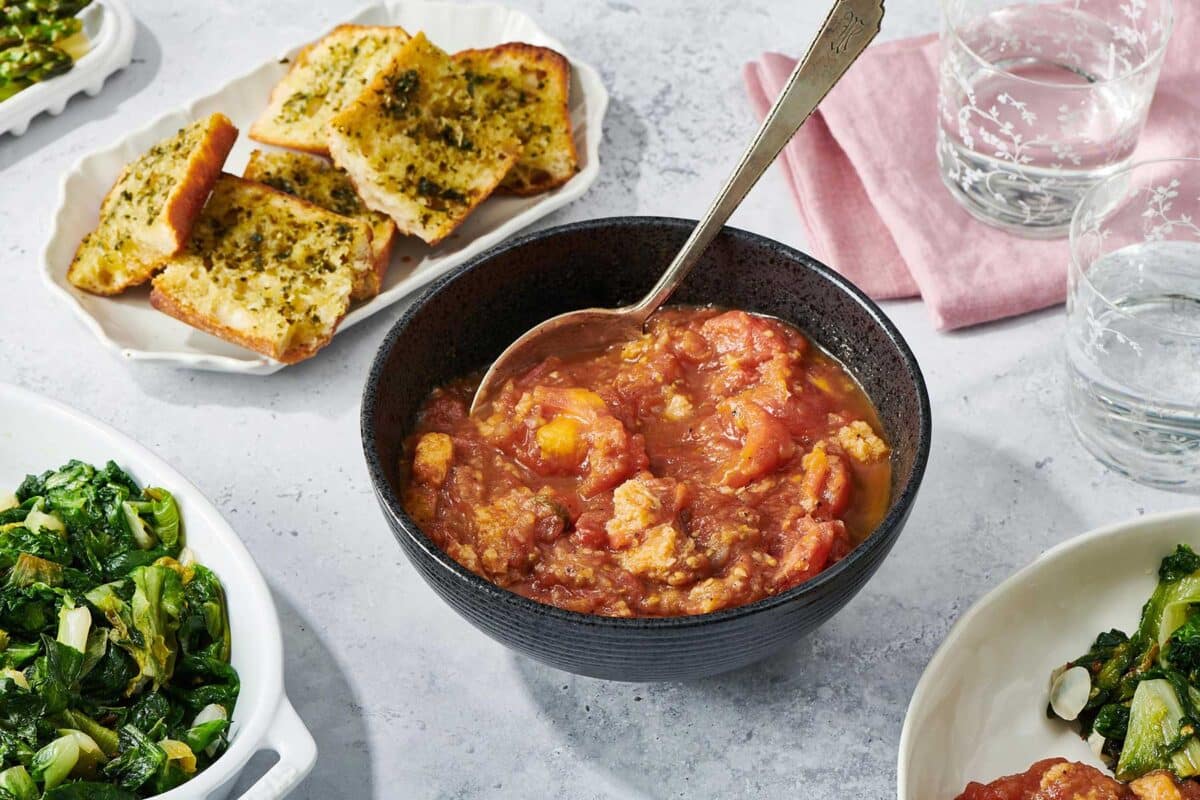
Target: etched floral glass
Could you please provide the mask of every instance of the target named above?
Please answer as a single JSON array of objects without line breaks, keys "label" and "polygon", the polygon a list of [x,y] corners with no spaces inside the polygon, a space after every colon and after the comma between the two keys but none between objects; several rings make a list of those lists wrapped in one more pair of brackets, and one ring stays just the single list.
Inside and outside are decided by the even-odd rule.
[{"label": "etched floral glass", "polygon": [[1145,163],[1128,168],[1103,181],[1084,197],[1072,224],[1067,312],[1068,413],[1084,445],[1105,464],[1136,480],[1162,488],[1191,491],[1200,490],[1200,159],[1180,159]]},{"label": "etched floral glass", "polygon": [[1091,186],[1129,164],[1144,126],[1173,24],[1172,0],[1026,0],[943,0],[939,95],[938,164],[946,186],[971,214],[984,221],[1028,237],[1051,238],[1065,236],[1077,204]]}]

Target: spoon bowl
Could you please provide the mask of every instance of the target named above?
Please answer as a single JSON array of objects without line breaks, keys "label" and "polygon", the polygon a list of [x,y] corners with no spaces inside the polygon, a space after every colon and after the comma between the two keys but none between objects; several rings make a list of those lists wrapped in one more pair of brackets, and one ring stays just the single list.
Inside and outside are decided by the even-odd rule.
[{"label": "spoon bowl", "polygon": [[[510,377],[521,373],[553,355],[561,357],[577,354],[602,351],[611,345],[636,338],[642,331],[643,324],[640,318],[630,312],[631,307],[613,309],[593,308],[563,313],[538,324],[513,342],[488,370],[474,398],[471,409],[473,415],[491,399],[493,386],[497,388]],[[482,390],[485,385],[490,386],[486,392]]]}]

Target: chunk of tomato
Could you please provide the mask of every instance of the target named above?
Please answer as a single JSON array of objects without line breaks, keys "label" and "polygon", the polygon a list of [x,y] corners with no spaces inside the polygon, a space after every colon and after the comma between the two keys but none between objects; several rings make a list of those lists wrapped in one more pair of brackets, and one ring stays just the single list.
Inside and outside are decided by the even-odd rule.
[{"label": "chunk of tomato", "polygon": [[728,428],[741,443],[741,448],[733,458],[723,466],[719,480],[723,485],[733,488],[740,488],[768,474],[793,455],[794,445],[786,426],[756,403],[742,397],[735,397],[721,403],[719,411],[727,423]]}]

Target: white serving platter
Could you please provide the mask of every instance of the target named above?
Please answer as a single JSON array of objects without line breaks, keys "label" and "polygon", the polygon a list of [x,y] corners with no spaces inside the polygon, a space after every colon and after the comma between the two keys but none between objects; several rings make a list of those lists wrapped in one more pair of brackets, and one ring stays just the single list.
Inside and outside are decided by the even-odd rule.
[{"label": "white serving platter", "polygon": [[901,734],[897,779],[898,800],[954,800],[970,781],[986,783],[1005,775],[1026,771],[1034,762],[1055,756],[1104,768],[1103,764],[1066,724],[1046,717],[1049,672],[1085,652],[1099,632],[1115,628],[1131,633],[1136,629],[1143,605],[1155,587],[1160,560],[1182,542],[1200,551],[1200,509],[1144,517],[1087,533],[1053,548],[978,601],[960,618],[931,660],[913,694]]},{"label": "white serving platter", "polygon": [[[45,282],[106,346],[127,360],[152,362],[176,367],[264,375],[283,368],[279,362],[196,330],[150,307],[146,286],[113,298],[95,297],[70,285],[65,274],[78,242],[95,224],[101,200],[127,162],[186,123],[218,111],[227,115],[242,132],[225,166],[225,171],[240,175],[253,149],[274,149],[250,139],[245,133],[266,105],[271,90],[289,68],[284,59],[292,59],[306,42],[300,42],[282,58],[275,55],[251,72],[161,118],[110,146],[85,157],[63,177],[58,207],[42,261]],[[571,58],[570,111],[581,171],[557,190],[533,197],[494,196],[485,201],[450,238],[433,248],[410,236],[398,240],[383,290],[375,299],[352,308],[338,329],[340,333],[584,194],[598,176],[600,140],[608,96],[596,70]],[[550,47],[570,58],[562,44],[544,32],[526,14],[496,5],[466,5],[418,0],[398,0],[372,6],[342,21],[364,24],[399,25],[412,33],[423,31],[436,45],[450,52],[516,41]],[[312,31],[314,40],[326,31]]]},{"label": "white serving platter", "polygon": [[309,773],[317,757],[316,744],[286,697],[283,684],[282,637],[271,593],[247,549],[220,514],[194,485],[147,449],[104,424],[70,408],[11,385],[0,382],[0,491],[12,491],[28,473],[37,473],[62,465],[74,458],[101,466],[111,458],[144,486],[161,486],[171,492],[180,506],[187,546],[221,579],[227,597],[232,638],[232,664],[238,671],[242,686],[233,716],[230,748],[207,769],[177,789],[155,796],[157,800],[219,799],[227,797],[248,760],[260,750],[274,750],[280,758],[243,797],[271,800],[285,796]]},{"label": "white serving platter", "polygon": [[88,51],[64,74],[29,87],[0,103],[0,134],[7,132],[18,136],[24,134],[35,117],[44,112],[56,115],[62,113],[71,97],[82,91],[93,97],[100,92],[107,77],[130,64],[136,29],[135,22],[125,0],[95,0],[79,14],[83,31],[90,43]]}]

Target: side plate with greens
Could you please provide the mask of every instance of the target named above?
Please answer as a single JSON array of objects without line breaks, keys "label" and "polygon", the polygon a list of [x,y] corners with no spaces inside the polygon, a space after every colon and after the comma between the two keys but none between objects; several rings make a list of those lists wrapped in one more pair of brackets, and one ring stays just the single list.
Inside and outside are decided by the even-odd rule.
[{"label": "side plate with greens", "polygon": [[[16,489],[32,469],[69,463],[73,458],[95,466],[94,476],[105,475],[100,485],[124,485],[105,465],[111,459],[140,486],[167,488],[180,515],[180,539],[175,541],[165,495],[125,486],[135,522],[122,504],[113,504],[121,490],[96,489],[98,501],[107,498],[109,513],[120,507],[121,518],[112,524],[106,515],[100,530],[89,530],[85,546],[70,551],[59,590],[70,591],[75,608],[62,632],[62,639],[79,642],[80,607],[89,612],[88,638],[98,628],[121,630],[108,616],[110,611],[127,628],[133,646],[142,634],[133,622],[144,613],[131,572],[165,558],[196,567],[189,552],[220,581],[228,611],[229,662],[240,684],[227,729],[228,748],[216,758],[195,749],[198,770],[182,785],[156,796],[156,800],[224,800],[239,783],[238,776],[256,752],[270,749],[279,759],[254,784],[248,794],[259,800],[281,799],[305,777],[316,759],[315,743],[284,693],[282,635],[271,592],[244,544],[210,501],[187,479],[155,454],[108,426],[66,406],[11,385],[0,383],[0,495]],[[188,731],[213,720],[196,719],[205,705],[222,704],[218,696],[203,697],[205,692],[229,695],[229,681],[182,682],[180,675],[193,643],[217,661],[224,637],[200,632],[186,627],[188,590],[179,574],[184,593],[174,640],[178,643],[171,677],[154,692],[154,672],[165,663],[160,650],[144,645],[142,662],[110,640],[104,654],[120,651],[137,670],[110,676],[112,688],[141,674],[144,680],[138,699],[155,693],[170,703],[164,726],[156,730],[149,701],[135,724],[133,711],[124,711],[125,721],[95,713],[92,719],[118,734],[118,755],[133,748],[121,743],[121,730],[128,722],[182,770],[187,764],[185,753],[159,743],[168,738],[187,744]],[[43,609],[47,624],[32,637],[19,633],[15,626],[0,623],[13,642],[38,643],[38,653],[16,669],[27,671],[42,653],[60,654],[60,605]],[[75,788],[69,773],[51,797],[111,800],[128,795],[102,771],[113,759],[98,765],[96,788]],[[175,582],[163,572],[142,573],[142,597],[170,597]],[[45,725],[36,743],[26,745],[34,754],[63,735]],[[16,565],[10,549],[0,552],[0,565],[1,588]],[[38,475],[20,503],[52,493]],[[32,754],[29,763],[10,760],[0,748],[1,770],[20,763],[33,776]],[[0,708],[0,728],[14,725],[20,717]],[[159,760],[156,752],[139,741],[146,765]],[[102,674],[95,665],[79,684],[91,686]],[[74,590],[67,578],[79,578],[81,572],[92,585]],[[121,586],[88,599],[94,588],[124,581]],[[146,796],[155,791],[153,775],[137,791]],[[42,757],[55,763],[64,756],[52,750]],[[133,707],[133,697],[106,706]],[[88,658],[88,640],[84,639],[82,673]],[[140,543],[130,548],[122,530]],[[45,499],[41,513],[53,516]],[[169,561],[156,564],[176,573]],[[9,686],[0,674],[0,693]],[[145,580],[152,575],[162,578],[160,583]],[[47,648],[42,632],[55,644]],[[67,705],[86,714],[91,709]],[[31,671],[25,678],[34,687]],[[92,604],[97,599],[107,612]],[[44,781],[33,784],[40,792]]]},{"label": "side plate with greens", "polygon": [[74,460],[57,469],[26,477],[13,494],[0,498],[0,668],[0,798],[19,800],[85,797],[133,799],[167,792],[203,770],[227,748],[230,717],[241,686],[230,660],[231,638],[221,582],[182,545],[183,523],[174,497],[164,488],[142,488],[113,461],[100,468]]},{"label": "side plate with greens", "polygon": [[[926,800],[956,797],[968,783],[1026,771],[1033,763],[1053,756],[1088,763],[1100,769],[1111,769],[1072,725],[1047,712],[1049,675],[1091,649],[1100,631],[1128,631],[1130,641],[1137,638],[1148,597],[1166,598],[1159,588],[1162,562],[1181,542],[1200,553],[1200,509],[1144,517],[1091,531],[1054,547],[983,596],[959,617],[930,661],[913,694],[901,735],[897,769],[897,800]],[[1120,712],[1110,710],[1107,731],[1115,733]],[[1140,686],[1160,687],[1147,672]],[[1119,665],[1113,671],[1128,677],[1128,668]],[[1126,639],[1117,635],[1107,643],[1116,646]],[[1110,743],[1107,755],[1111,758],[1116,748]]]}]

